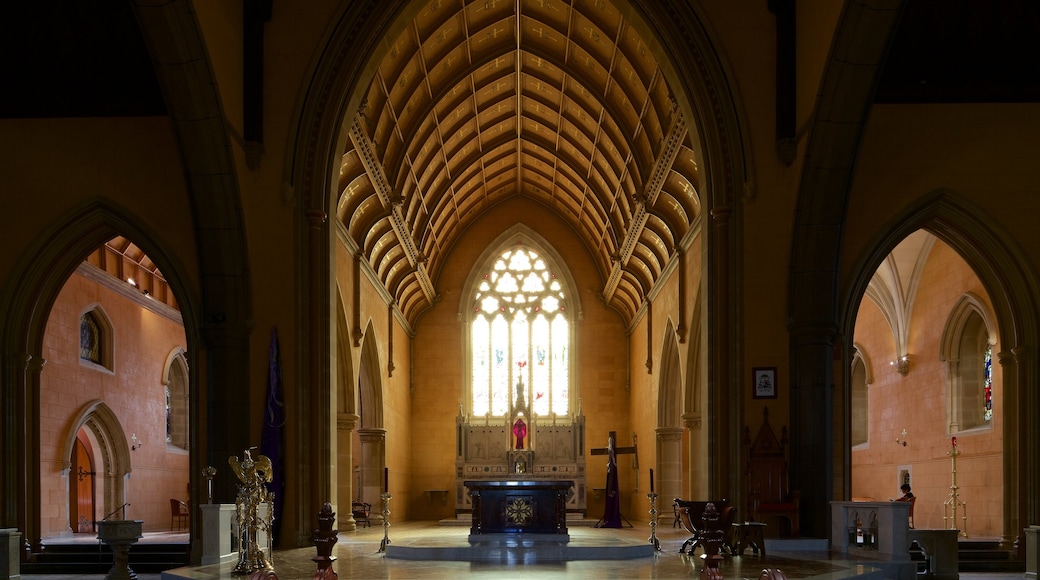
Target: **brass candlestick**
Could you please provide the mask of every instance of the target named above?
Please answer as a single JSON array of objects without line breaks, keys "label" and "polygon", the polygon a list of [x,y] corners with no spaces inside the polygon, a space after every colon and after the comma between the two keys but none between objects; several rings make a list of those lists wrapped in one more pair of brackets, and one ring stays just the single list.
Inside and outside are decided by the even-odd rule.
[{"label": "brass candlestick", "polygon": [[381,542],[379,552],[386,552],[386,546],[391,543],[391,541],[388,535],[388,529],[390,525],[389,520],[389,516],[390,512],[389,507],[389,503],[392,496],[389,492],[380,494],[383,501],[383,509],[382,511],[383,519],[384,537]]},{"label": "brass candlestick", "polygon": [[656,535],[657,517],[658,512],[656,508],[656,500],[658,494],[651,492],[647,496],[650,501],[650,520],[649,524],[651,528],[651,534],[648,540],[654,547],[655,552],[660,552],[662,551],[659,540]]},{"label": "brass candlestick", "polygon": [[[951,439],[951,450],[946,454],[951,457],[952,467],[950,493],[949,499],[944,502],[944,526],[947,525],[947,520],[949,520],[949,527],[946,529],[955,529],[957,516],[958,507],[963,508],[962,525],[959,532],[959,536],[963,537],[967,537],[966,528],[966,520],[967,516],[966,503],[959,499],[958,490],[959,489],[956,481],[956,461],[959,454],[956,444],[956,437]],[[952,510],[952,517],[947,517],[948,510]]]}]

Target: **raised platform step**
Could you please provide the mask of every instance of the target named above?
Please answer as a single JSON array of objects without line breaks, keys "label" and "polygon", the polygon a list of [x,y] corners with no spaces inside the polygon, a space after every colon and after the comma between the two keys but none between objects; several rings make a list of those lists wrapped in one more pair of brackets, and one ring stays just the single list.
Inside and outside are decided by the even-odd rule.
[{"label": "raised platform step", "polygon": [[1025,572],[1025,565],[1023,561],[1013,559],[1013,551],[1001,549],[999,539],[993,538],[963,538],[958,541],[958,569],[962,572]]},{"label": "raised platform step", "polygon": [[410,560],[489,562],[533,564],[539,562],[590,560],[622,560],[648,557],[654,555],[654,546],[647,542],[637,542],[629,539],[606,535],[595,539],[572,538],[568,541],[556,535],[542,534],[492,534],[487,540],[470,542],[456,537],[444,538],[423,538],[394,542],[386,546],[386,557]]},{"label": "raised platform step", "polygon": [[[113,567],[114,555],[108,545],[86,544],[65,544],[47,545],[42,552],[34,553],[34,562],[21,563],[21,572],[29,574],[107,573]],[[189,561],[188,544],[168,544],[142,543],[133,545],[129,552],[129,566],[136,572],[159,572],[187,565]]]},{"label": "raised platform step", "polygon": [[[593,527],[601,520],[588,518],[579,513],[567,513],[567,525],[570,527]],[[470,527],[472,524],[471,514],[466,513],[459,514],[454,518],[446,518],[438,521],[439,525],[443,526],[464,527]]]}]

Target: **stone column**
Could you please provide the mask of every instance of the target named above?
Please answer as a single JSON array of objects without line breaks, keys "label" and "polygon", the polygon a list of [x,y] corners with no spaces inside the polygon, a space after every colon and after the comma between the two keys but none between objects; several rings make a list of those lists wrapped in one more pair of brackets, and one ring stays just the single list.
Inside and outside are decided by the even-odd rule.
[{"label": "stone column", "polygon": [[707,497],[708,483],[706,458],[704,452],[706,448],[705,435],[702,425],[702,419],[700,413],[683,413],[682,418],[683,424],[690,434],[689,439],[689,476],[688,499],[701,498]]},{"label": "stone column", "polygon": [[682,478],[682,436],[685,430],[681,427],[663,427],[656,429],[657,474],[655,491],[659,494],[657,505],[662,520],[670,524],[672,522],[664,515],[671,514],[671,506],[674,499],[683,497]]},{"label": "stone column", "polygon": [[372,505],[372,519],[382,521],[382,502],[381,497],[383,482],[383,469],[385,465],[385,442],[386,430],[382,428],[363,428],[358,430],[361,442],[361,488],[359,496],[363,501]]},{"label": "stone column", "polygon": [[340,413],[337,417],[337,475],[339,504],[337,508],[338,531],[352,531],[356,529],[356,523],[349,505],[354,498],[353,483],[354,479],[353,464],[353,451],[352,447],[353,433],[360,418],[357,414]]}]

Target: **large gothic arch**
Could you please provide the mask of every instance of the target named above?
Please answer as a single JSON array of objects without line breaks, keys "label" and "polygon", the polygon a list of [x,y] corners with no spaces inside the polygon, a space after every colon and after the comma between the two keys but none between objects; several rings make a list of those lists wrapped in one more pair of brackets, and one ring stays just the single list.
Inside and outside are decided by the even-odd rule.
[{"label": "large gothic arch", "polygon": [[[859,302],[864,296],[872,274],[884,258],[903,239],[918,229],[928,230],[956,251],[977,274],[991,299],[996,325],[1000,330],[999,360],[1003,370],[1003,401],[998,402],[1004,410],[1003,435],[1004,441],[1003,470],[1004,492],[1002,544],[1009,549],[1020,537],[1022,528],[1030,521],[1036,521],[1040,502],[1031,491],[1037,489],[1040,442],[1038,427],[1027,417],[1035,417],[1040,408],[1040,396],[1036,391],[1037,354],[1035,346],[1040,339],[1034,322],[1040,315],[1034,298],[1040,291],[1040,284],[1017,244],[1005,237],[984,209],[976,206],[949,190],[941,189],[923,196],[894,218],[868,246],[869,250],[857,263],[853,271],[858,273],[840,295],[842,333],[846,336],[852,336]],[[852,351],[843,352],[844,385],[848,385]],[[847,467],[850,446],[844,441],[844,445]]]},{"label": "large gothic arch", "polygon": [[[661,61],[680,111],[699,126],[695,137],[703,153],[705,206],[713,218],[713,227],[704,229],[708,249],[705,256],[706,300],[716,306],[707,326],[707,342],[718,345],[706,369],[718,436],[707,460],[709,495],[731,495],[741,486],[732,476],[740,458],[741,399],[739,385],[742,351],[741,336],[728,330],[739,323],[742,243],[742,210],[739,200],[751,178],[748,144],[728,74],[706,27],[687,3],[677,0],[618,0],[617,5],[626,13],[638,15],[640,29],[656,58]],[[295,219],[302,234],[297,261],[302,265],[304,294],[300,298],[311,306],[303,315],[301,345],[310,358],[301,365],[299,384],[327,385],[331,346],[328,338],[334,318],[328,306],[334,299],[330,287],[332,235],[328,217],[335,215],[337,177],[350,123],[360,104],[374,69],[390,47],[380,40],[391,36],[421,4],[411,0],[350,2],[336,17],[309,72],[310,81],[295,116],[293,145],[287,153],[288,185],[301,202]],[[310,488],[297,493],[299,505],[313,505],[327,495],[329,479],[316,476]],[[317,457],[316,472],[328,473],[328,457]],[[323,434],[312,431],[310,439],[320,439]]]},{"label": "large gothic arch", "polygon": [[189,382],[193,397],[197,399],[197,372],[195,363],[200,342],[196,308],[199,299],[184,282],[187,278],[183,266],[163,249],[162,236],[145,228],[127,212],[107,201],[99,200],[73,211],[38,238],[23,258],[2,295],[0,346],[5,354],[2,364],[2,408],[9,410],[2,417],[6,434],[1,451],[5,465],[16,466],[0,475],[0,495],[3,499],[0,514],[4,522],[24,530],[26,539],[35,550],[39,548],[41,539],[40,454],[40,389],[41,373],[46,361],[42,358],[44,337],[49,313],[64,284],[87,255],[117,234],[133,240],[167,276],[183,315],[185,335],[191,357],[189,364]]}]

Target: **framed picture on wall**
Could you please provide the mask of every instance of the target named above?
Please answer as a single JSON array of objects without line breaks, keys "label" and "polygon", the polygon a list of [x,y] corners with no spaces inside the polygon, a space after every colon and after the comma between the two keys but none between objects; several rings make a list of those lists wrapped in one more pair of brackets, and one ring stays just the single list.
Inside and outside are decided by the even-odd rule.
[{"label": "framed picture on wall", "polygon": [[752,385],[754,399],[777,399],[776,367],[753,367],[753,380]]}]

